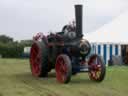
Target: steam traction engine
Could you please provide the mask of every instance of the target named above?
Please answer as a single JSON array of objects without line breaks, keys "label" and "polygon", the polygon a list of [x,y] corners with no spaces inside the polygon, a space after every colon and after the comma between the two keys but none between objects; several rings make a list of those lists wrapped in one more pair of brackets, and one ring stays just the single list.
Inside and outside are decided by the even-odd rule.
[{"label": "steam traction engine", "polygon": [[57,81],[58,80],[61,83],[68,83],[70,80],[72,75],[74,75],[80,72],[88,72],[90,79],[99,82],[103,80],[105,76],[105,71],[106,69],[104,64],[102,60],[97,54],[89,55],[91,49],[90,45],[88,41],[83,39],[82,28],[82,5],[75,5],[75,11],[76,21],[69,25],[66,25],[63,27],[61,32],[56,32],[56,34],[54,34],[52,33],[47,36],[44,36],[42,33],[38,33],[34,38],[33,43],[31,48],[30,57],[30,63],[32,74],[37,77],[47,77],[49,71],[50,73],[51,69],[55,68]]}]

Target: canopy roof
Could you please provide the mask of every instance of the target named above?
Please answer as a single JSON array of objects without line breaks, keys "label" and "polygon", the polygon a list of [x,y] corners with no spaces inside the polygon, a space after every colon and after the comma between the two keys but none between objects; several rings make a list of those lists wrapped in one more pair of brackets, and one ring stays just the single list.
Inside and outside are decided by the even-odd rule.
[{"label": "canopy roof", "polygon": [[90,42],[105,43],[115,43],[128,44],[128,12],[126,12],[122,14],[115,19],[111,22],[108,24],[106,24],[99,29],[94,32],[86,33],[84,34],[84,38],[88,40]]}]

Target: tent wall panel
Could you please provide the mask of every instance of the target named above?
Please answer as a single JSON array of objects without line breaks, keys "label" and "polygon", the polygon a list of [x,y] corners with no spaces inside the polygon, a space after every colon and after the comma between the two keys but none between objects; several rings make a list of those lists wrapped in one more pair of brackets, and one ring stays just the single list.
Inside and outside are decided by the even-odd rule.
[{"label": "tent wall panel", "polygon": [[113,49],[112,54],[113,55],[115,55],[115,44],[112,44],[112,51]]},{"label": "tent wall panel", "polygon": [[118,45],[115,45],[115,55],[118,55]]},{"label": "tent wall panel", "polygon": [[118,56],[121,56],[121,45],[119,43],[118,48],[118,53],[119,51]]},{"label": "tent wall panel", "polygon": [[107,59],[106,61],[107,55],[107,45],[105,43],[103,46],[103,58],[106,65],[107,61]]},{"label": "tent wall panel", "polygon": [[107,44],[100,43],[102,44],[98,43],[94,43],[96,44],[92,44],[93,53],[95,53],[101,56],[103,59],[106,65],[107,63],[108,65],[108,61],[113,59],[111,58],[114,56],[121,56],[121,45],[119,44],[115,44],[107,43],[109,44],[105,43]]},{"label": "tent wall panel", "polygon": [[110,59],[110,47],[109,49],[110,44],[107,44],[107,51],[106,49],[107,53],[106,51],[107,55],[106,60],[106,64],[108,64],[108,62]]},{"label": "tent wall panel", "polygon": [[109,57],[110,55],[110,60],[112,60],[112,52],[113,54],[112,50],[113,52],[112,48],[112,44],[110,44],[109,49],[110,49],[109,54],[110,52]]},{"label": "tent wall panel", "polygon": [[98,44],[98,55],[101,55],[101,45]]}]

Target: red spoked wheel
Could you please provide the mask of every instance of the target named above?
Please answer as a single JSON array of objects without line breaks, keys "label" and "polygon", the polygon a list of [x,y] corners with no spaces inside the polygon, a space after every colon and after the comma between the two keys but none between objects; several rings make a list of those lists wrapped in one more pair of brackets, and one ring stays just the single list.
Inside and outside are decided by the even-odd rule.
[{"label": "red spoked wheel", "polygon": [[91,80],[97,81],[101,82],[100,81],[104,80],[106,69],[105,65],[102,60],[98,55],[92,55],[90,58],[88,63],[89,67],[89,76]]},{"label": "red spoked wheel", "polygon": [[62,54],[63,55],[59,55],[56,60],[55,71],[56,69],[56,76],[57,80],[61,83],[68,83],[70,81],[72,73],[72,69],[71,62],[69,56]]},{"label": "red spoked wheel", "polygon": [[41,63],[41,59],[40,48],[39,47],[35,42],[32,46],[31,50],[30,54],[31,52],[30,56],[31,70],[33,75],[35,76],[39,76],[41,68],[40,67]]},{"label": "red spoked wheel", "polygon": [[45,77],[47,74],[47,54],[46,56],[47,52],[46,54],[47,51],[43,42],[34,42],[32,45],[30,53],[30,63],[32,75],[38,77]]}]

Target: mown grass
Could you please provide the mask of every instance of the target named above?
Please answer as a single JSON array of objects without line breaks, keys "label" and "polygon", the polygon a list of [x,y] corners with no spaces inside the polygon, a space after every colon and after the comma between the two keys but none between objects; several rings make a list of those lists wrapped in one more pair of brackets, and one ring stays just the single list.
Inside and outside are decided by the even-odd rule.
[{"label": "mown grass", "polygon": [[78,74],[76,76],[72,76],[72,79],[70,83],[65,85],[64,84],[60,84],[56,81],[55,74],[54,72],[50,73],[48,78],[36,78],[31,75],[29,64],[29,60],[23,59],[0,59],[0,96],[128,96],[128,68],[127,66],[123,66],[107,67],[107,71],[105,80],[103,82],[99,83],[94,82],[90,80],[89,81],[88,74],[84,73]]}]

